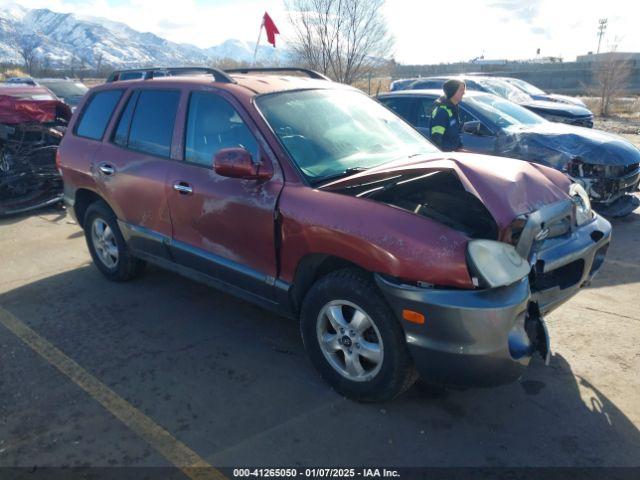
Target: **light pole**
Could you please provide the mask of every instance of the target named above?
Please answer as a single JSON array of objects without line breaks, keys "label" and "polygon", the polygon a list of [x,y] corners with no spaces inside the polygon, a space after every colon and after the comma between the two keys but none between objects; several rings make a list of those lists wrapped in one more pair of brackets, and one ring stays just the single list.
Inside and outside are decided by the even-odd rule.
[{"label": "light pole", "polygon": [[603,18],[599,20],[598,35],[599,38],[598,43],[597,54],[599,54],[601,45],[601,42],[605,32],[607,25],[608,20],[607,18]]}]

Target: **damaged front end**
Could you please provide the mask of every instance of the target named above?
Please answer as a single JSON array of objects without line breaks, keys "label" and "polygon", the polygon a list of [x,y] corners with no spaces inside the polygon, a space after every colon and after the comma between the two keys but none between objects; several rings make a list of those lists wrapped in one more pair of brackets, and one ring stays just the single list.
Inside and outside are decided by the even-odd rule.
[{"label": "damaged front end", "polygon": [[[375,171],[333,186],[332,190],[378,201],[435,220],[463,233],[468,237],[467,266],[475,288],[463,289],[418,282],[409,282],[383,274],[374,275],[378,286],[404,328],[409,349],[423,378],[436,383],[484,386],[502,384],[519,378],[536,352],[548,363],[550,357],[550,341],[544,317],[587,285],[602,266],[611,237],[611,226],[605,219],[593,212],[585,191],[555,171],[510,160],[476,156],[460,161],[431,162],[431,167],[389,171],[386,177]],[[423,325],[402,320],[406,310],[420,313],[424,319]],[[491,159],[495,168],[488,171]]]},{"label": "damaged front end", "polygon": [[627,215],[640,206],[640,199],[632,194],[637,191],[640,180],[640,163],[632,163],[625,165],[602,165],[585,163],[581,158],[575,157],[566,166],[566,172],[572,180],[579,184],[587,191],[595,208],[600,213],[608,217],[619,217]]},{"label": "damaged front end", "polygon": [[69,108],[63,108],[54,101],[46,101],[0,98],[3,110],[0,114],[0,216],[21,213],[57,203],[61,201],[63,188],[61,176],[55,165],[57,148],[64,134],[65,128],[70,116]]},{"label": "damaged front end", "polygon": [[624,139],[606,132],[550,123],[544,123],[528,126],[515,126],[507,128],[498,148],[501,155],[510,156],[536,162],[562,171],[587,191],[595,210],[606,217],[617,217],[629,214],[640,205],[640,200],[634,195],[640,182],[640,150]]}]

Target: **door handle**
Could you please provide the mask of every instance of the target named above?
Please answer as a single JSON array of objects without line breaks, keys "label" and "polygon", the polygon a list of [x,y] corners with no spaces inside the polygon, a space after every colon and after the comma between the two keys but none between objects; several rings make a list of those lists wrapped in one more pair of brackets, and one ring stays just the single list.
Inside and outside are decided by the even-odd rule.
[{"label": "door handle", "polygon": [[173,189],[179,192],[180,194],[185,195],[189,195],[193,193],[193,188],[186,182],[180,181],[173,183]]},{"label": "door handle", "polygon": [[99,166],[99,168],[100,172],[105,175],[110,176],[114,174],[116,169],[112,166],[108,164],[103,164]]}]

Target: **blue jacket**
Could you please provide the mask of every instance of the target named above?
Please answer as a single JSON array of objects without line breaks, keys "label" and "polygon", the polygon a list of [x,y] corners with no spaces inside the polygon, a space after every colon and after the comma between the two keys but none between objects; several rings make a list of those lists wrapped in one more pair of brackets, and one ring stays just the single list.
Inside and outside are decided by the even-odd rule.
[{"label": "blue jacket", "polygon": [[459,115],[459,108],[447,99],[442,97],[433,104],[431,116],[430,129],[430,137],[435,144],[443,151],[453,151],[463,146],[460,138],[461,126]]}]

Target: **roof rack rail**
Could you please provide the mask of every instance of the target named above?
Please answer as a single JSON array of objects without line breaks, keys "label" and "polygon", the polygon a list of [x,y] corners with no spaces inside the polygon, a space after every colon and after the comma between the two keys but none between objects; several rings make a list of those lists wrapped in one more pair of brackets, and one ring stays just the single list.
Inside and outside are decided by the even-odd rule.
[{"label": "roof rack rail", "polygon": [[173,68],[155,67],[150,68],[114,70],[109,76],[106,81],[108,83],[121,80],[138,79],[146,80],[158,77],[177,76],[182,76],[198,74],[211,74],[215,81],[222,83],[237,83],[230,76],[220,69],[203,67],[177,67]]},{"label": "roof rack rail", "polygon": [[332,80],[324,75],[316,71],[310,69],[293,67],[275,67],[271,68],[265,67],[250,67],[248,68],[242,68],[226,69],[225,73],[237,73],[241,74],[254,73],[269,73],[292,72],[297,72],[306,74],[309,78],[330,81]]}]

